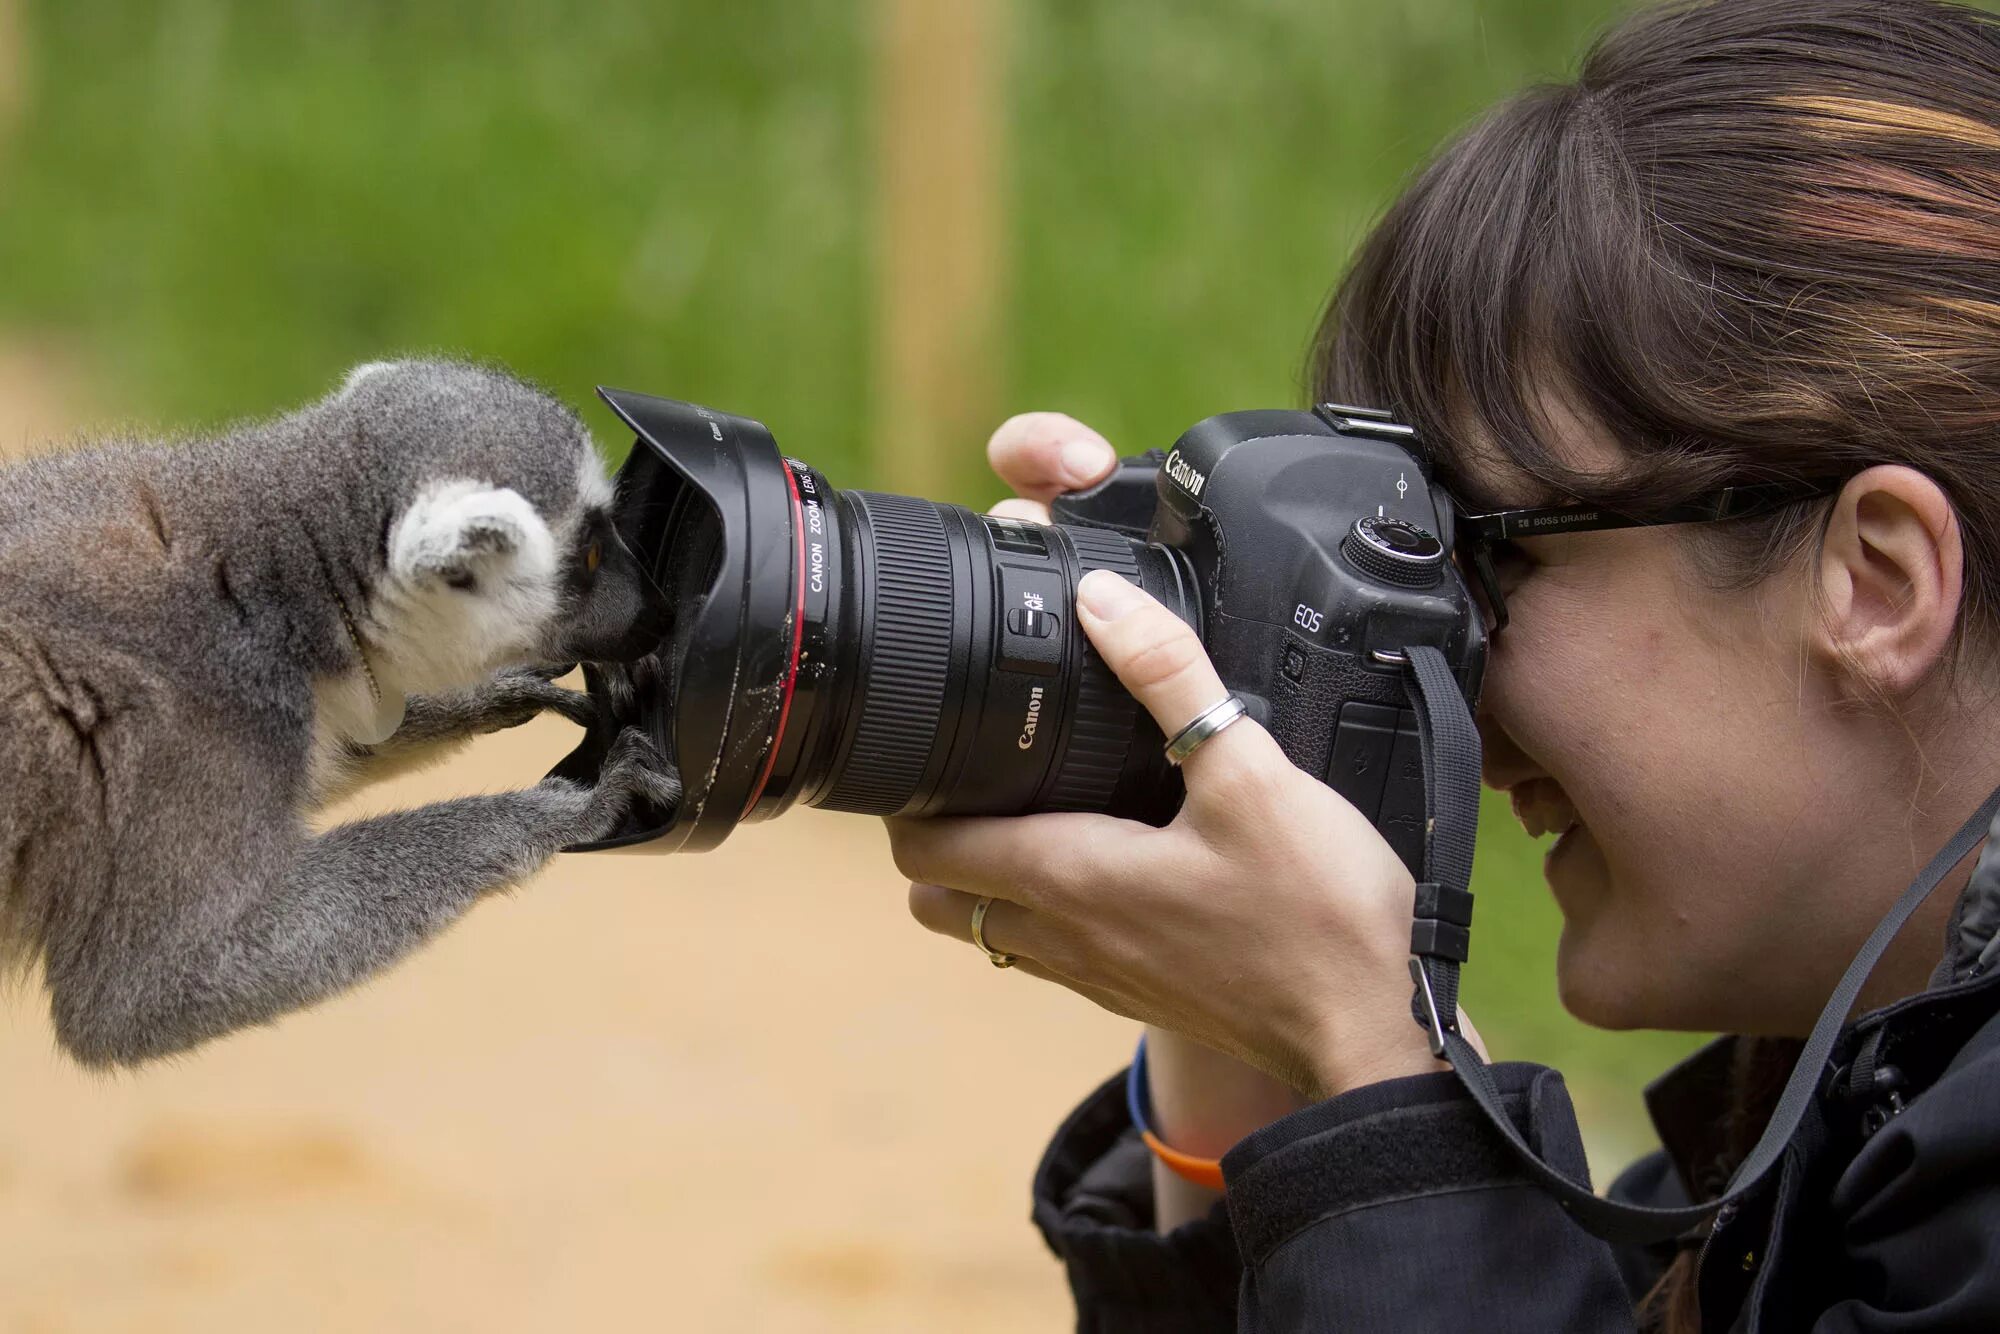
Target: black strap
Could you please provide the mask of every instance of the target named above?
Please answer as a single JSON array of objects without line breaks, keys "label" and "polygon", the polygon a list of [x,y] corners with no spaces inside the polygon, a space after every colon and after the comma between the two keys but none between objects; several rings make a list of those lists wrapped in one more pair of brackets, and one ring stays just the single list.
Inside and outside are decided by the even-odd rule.
[{"label": "black strap", "polygon": [[[1811,1032],[1763,1134],[1718,1198],[1683,1208],[1652,1208],[1609,1202],[1547,1163],[1527,1144],[1504,1108],[1490,1069],[1456,1027],[1457,972],[1465,951],[1414,952],[1412,971],[1417,985],[1412,1007],[1432,1037],[1433,1051],[1448,1061],[1470,1095],[1518,1155],[1531,1176],[1593,1234],[1615,1243],[1645,1243],[1677,1237],[1750,1189],[1778,1162],[1813,1099],[1836,1041],[1869,974],[1897,933],[1954,866],[1978,845],[2000,807],[2000,790],[1996,790],[1927,864],[1865,942],[1845,972]],[[1479,742],[1466,702],[1443,655],[1435,647],[1406,649],[1411,689],[1423,745],[1428,823],[1425,847],[1425,875],[1430,903],[1469,903],[1468,885],[1476,830],[1480,761]]]}]

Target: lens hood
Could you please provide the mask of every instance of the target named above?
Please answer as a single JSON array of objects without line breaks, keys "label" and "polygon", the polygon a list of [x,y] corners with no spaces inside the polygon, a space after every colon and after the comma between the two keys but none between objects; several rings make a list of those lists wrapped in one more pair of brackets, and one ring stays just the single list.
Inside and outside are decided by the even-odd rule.
[{"label": "lens hood", "polygon": [[631,664],[598,664],[586,670],[604,716],[552,775],[593,782],[613,739],[628,725],[643,729],[679,766],[685,794],[676,811],[663,813],[642,802],[615,834],[578,850],[648,844],[647,851],[699,851],[718,845],[755,803],[769,772],[770,743],[790,702],[797,665],[799,627],[792,480],[769,430],[754,420],[679,401],[599,387],[599,395],[636,435],[633,451],[618,476],[617,521],[625,541],[645,562],[667,604],[672,627],[654,652]]}]

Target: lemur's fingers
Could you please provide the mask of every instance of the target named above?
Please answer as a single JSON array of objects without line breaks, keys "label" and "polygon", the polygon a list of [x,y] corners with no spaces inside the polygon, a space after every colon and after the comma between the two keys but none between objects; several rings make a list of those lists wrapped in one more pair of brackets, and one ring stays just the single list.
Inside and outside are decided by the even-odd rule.
[{"label": "lemur's fingers", "polygon": [[677,808],[684,793],[684,787],[678,776],[670,769],[658,772],[646,768],[638,774],[639,793],[665,812],[671,812]]},{"label": "lemur's fingers", "polygon": [[[670,815],[681,801],[682,785],[673,766],[643,733],[627,727],[611,742],[593,787],[580,792],[586,799],[571,828],[568,843],[589,843],[608,837],[618,830],[640,799]],[[558,792],[579,792],[579,786],[559,777],[543,781],[542,788]]]},{"label": "lemur's fingers", "polygon": [[637,728],[628,726],[622,729],[614,739],[607,753],[601,772],[605,779],[616,777],[623,781],[629,774],[653,770],[671,769],[671,764],[646,734]]},{"label": "lemur's fingers", "polygon": [[554,536],[529,501],[510,488],[495,488],[462,479],[435,487],[412,503],[397,523],[390,542],[391,562],[397,573],[421,585],[438,584],[469,592],[490,581],[507,582],[517,566],[523,574],[547,575],[555,566]]},{"label": "lemur's fingers", "polygon": [[678,804],[683,792],[683,786],[674,765],[644,733],[628,726],[613,742],[600,773],[599,787],[613,798],[638,795],[669,809]]},{"label": "lemur's fingers", "polygon": [[483,691],[483,716],[489,728],[497,730],[520,725],[545,712],[554,711],[578,726],[589,728],[596,722],[598,714],[596,702],[586,694],[557,686],[537,668],[515,668],[499,672]]},{"label": "lemur's fingers", "polygon": [[545,706],[579,727],[589,728],[598,720],[597,704],[586,694],[550,685]]}]

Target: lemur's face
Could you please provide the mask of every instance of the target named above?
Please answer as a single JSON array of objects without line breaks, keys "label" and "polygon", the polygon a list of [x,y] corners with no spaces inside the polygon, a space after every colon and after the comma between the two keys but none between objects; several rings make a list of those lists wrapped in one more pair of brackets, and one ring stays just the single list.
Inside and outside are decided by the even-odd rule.
[{"label": "lemur's face", "polygon": [[[611,494],[599,471],[592,473],[597,484],[586,489],[573,530],[563,544],[561,606],[547,643],[551,661],[625,661],[639,657],[654,647],[667,629],[664,609],[645,567],[621,536],[612,519]],[[594,452],[589,467],[597,467]]]},{"label": "lemur's face", "polygon": [[513,488],[464,479],[435,483],[424,489],[392,524],[388,545],[388,572],[373,609],[405,690],[437,689],[474,682],[507,665],[625,660],[639,656],[659,641],[665,620],[642,565],[621,539],[611,518],[612,491],[595,452],[584,442],[575,485],[556,512],[546,513]]}]

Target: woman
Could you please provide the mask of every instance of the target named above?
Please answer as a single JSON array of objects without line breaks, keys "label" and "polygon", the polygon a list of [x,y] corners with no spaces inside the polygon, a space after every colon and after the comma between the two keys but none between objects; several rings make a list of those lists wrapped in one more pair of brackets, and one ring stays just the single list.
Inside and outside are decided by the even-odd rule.
[{"label": "woman", "polygon": [[[1310,370],[1316,398],[1389,405],[1418,427],[1467,509],[1576,500],[1645,519],[1725,485],[1781,480],[1821,494],[1756,518],[1526,538],[1500,553],[1507,624],[1496,633],[1480,711],[1486,771],[1532,834],[1558,833],[1545,872],[1565,919],[1557,967],[1564,1005],[1591,1024],[1734,1032],[1656,1086],[1650,1098],[1667,1149],[1625,1173],[1613,1194],[1660,1205],[1713,1196],[1742,1157],[1838,976],[1905,885],[2000,782],[2000,50],[1994,17],[1928,0],[1729,0],[1643,14],[1598,44],[1575,84],[1526,92],[1449,147],[1381,222],[1330,308]],[[1411,877],[1366,820],[1241,721],[1188,757],[1186,809],[1164,830],[1085,815],[894,822],[891,836],[919,919],[935,930],[979,941],[990,953],[1149,1024],[1153,1131],[1182,1156],[1224,1155],[1225,1202],[1148,1157],[1113,1080],[1064,1126],[1037,1179],[1037,1220],[1069,1269],[1085,1329],[1522,1329],[2000,1329],[2000,1023],[2000,993],[1981,953],[2000,917],[2000,864],[1959,865],[1878,965],[1781,1168],[1707,1230],[1657,1248],[1613,1248],[1585,1232],[1523,1173],[1410,1022]],[[1096,573],[1081,585],[1079,621],[1169,736],[1224,695],[1191,633],[1128,583]],[[1029,505],[1103,474],[1111,447],[1071,419],[1039,414],[1003,426],[990,456]],[[1575,1121],[1553,1071],[1497,1067],[1522,1132],[1557,1165],[1581,1172]]]}]

